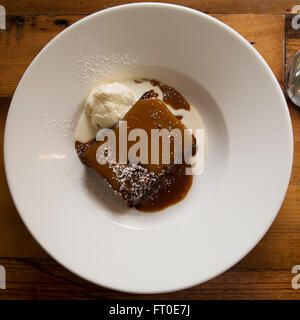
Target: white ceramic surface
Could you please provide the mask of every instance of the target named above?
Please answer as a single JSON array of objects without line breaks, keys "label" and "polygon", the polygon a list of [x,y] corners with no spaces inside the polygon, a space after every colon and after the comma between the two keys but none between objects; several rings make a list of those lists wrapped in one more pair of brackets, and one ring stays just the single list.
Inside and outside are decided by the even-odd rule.
[{"label": "white ceramic surface", "polygon": [[[93,14],[74,24],[51,41],[34,60],[24,75],[16,91],[9,110],[5,133],[5,166],[10,190],[18,210],[25,224],[44,249],[65,267],[84,278],[100,285],[123,291],[145,293],[153,293],[177,290],[201,283],[221,273],[236,263],[250,251],[268,230],[280,207],[286,193],[292,165],[293,147],[291,122],[286,103],[278,83],[268,66],[252,46],[233,30],[215,19],[199,12],[179,6],[153,3],[145,3],[116,7]],[[204,173],[194,179],[192,189],[184,201],[161,212],[147,214],[127,209],[123,203],[111,196],[99,179],[81,164],[74,150],[73,134],[84,97],[94,82],[104,77],[117,78],[127,74],[158,78],[176,88],[198,109],[204,122],[208,143]]]}]

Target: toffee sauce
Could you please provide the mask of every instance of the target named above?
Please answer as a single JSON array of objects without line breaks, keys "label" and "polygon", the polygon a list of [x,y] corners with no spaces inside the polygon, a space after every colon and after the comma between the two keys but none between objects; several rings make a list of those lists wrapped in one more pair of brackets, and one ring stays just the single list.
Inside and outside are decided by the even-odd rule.
[{"label": "toffee sauce", "polygon": [[153,212],[162,210],[183,200],[186,196],[190,189],[192,185],[193,179],[193,175],[185,175],[185,166],[175,166],[167,176],[164,182],[158,189],[154,191],[152,195],[146,199],[141,199],[138,205],[135,206],[137,210],[145,212]]},{"label": "toffee sauce", "polygon": [[[142,198],[139,203],[135,206],[137,210],[145,212],[153,212],[162,210],[183,200],[189,191],[192,185],[193,179],[193,175],[186,175],[185,172],[187,165],[174,165],[170,172],[166,174],[166,178],[163,183],[156,188],[152,193],[151,196],[144,199]],[[190,105],[185,99],[177,90],[162,83],[156,80],[143,79],[141,80],[135,80],[136,83],[140,83],[143,81],[149,81],[154,86],[158,86],[161,90],[163,94],[163,101],[175,109],[181,109],[190,110]],[[96,140],[94,139],[86,143],[75,141],[75,148],[80,159],[83,160],[83,154],[90,146],[94,144]],[[143,95],[142,99],[156,98],[157,94],[152,90]],[[178,121],[182,119],[182,116],[177,116]]]},{"label": "toffee sauce", "polygon": [[[193,175],[185,175],[184,169],[185,171],[186,166],[180,165],[175,165],[173,169],[167,175],[166,173],[166,178],[163,183],[159,185],[157,189],[153,190],[152,194],[145,199],[142,198],[141,200],[135,207],[138,211],[147,212],[154,212],[162,210],[179,202],[183,200],[186,196],[190,189],[192,185],[193,179]],[[90,146],[94,144],[96,140],[94,139],[86,143],[82,143],[78,141],[75,142],[75,148],[80,159],[83,161],[83,154]]]}]

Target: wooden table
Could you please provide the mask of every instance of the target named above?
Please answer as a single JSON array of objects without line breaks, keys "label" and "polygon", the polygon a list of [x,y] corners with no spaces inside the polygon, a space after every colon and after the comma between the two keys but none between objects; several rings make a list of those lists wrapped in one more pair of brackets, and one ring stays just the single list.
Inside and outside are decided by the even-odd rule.
[{"label": "wooden table", "polygon": [[[0,265],[5,266],[7,274],[7,290],[0,290],[0,299],[155,299],[269,299],[300,299],[300,290],[291,289],[292,275],[291,270],[294,265],[300,265],[300,110],[289,103],[293,126],[295,151],[293,171],[287,195],[276,220],[264,238],[251,253],[229,271],[206,283],[186,290],[168,294],[154,295],[137,295],[120,293],[102,288],[89,283],[77,277],[58,264],[44,252],[31,236],[21,221],[15,208],[6,183],[3,160],[3,137],[6,117],[11,98],[18,83],[27,66],[46,43],[65,28],[86,15],[110,6],[127,2],[116,0],[65,0],[61,1],[51,0],[0,0],[0,4],[5,6],[7,13],[7,31],[0,31],[0,140],[1,146],[0,169]],[[300,1],[279,0],[275,1],[263,0],[183,0],[172,2],[197,9],[212,15],[232,27],[240,33],[261,53],[272,69],[283,89],[286,65],[290,58],[300,47],[300,32],[291,28],[291,9]]]}]

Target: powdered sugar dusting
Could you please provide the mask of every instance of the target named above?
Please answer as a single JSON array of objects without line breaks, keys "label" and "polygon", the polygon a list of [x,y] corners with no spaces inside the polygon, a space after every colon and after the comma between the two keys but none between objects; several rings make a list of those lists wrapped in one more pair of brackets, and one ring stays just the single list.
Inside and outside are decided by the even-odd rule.
[{"label": "powdered sugar dusting", "polygon": [[72,120],[66,118],[64,119],[54,118],[50,113],[46,113],[42,115],[42,122],[45,132],[53,134],[57,136],[62,136],[66,137],[74,134],[75,128],[76,128],[76,124],[77,123]]},{"label": "powdered sugar dusting", "polygon": [[[85,46],[86,50],[85,52],[81,53],[73,64],[72,64],[74,72],[81,82],[88,84],[97,82],[100,78],[108,75],[125,67],[131,67],[135,66],[139,62],[134,58],[126,54],[122,54],[117,52],[113,53],[107,53],[102,49],[98,49],[93,43],[90,38],[90,42]],[[83,41],[87,41],[86,39]]]},{"label": "powdered sugar dusting", "polygon": [[110,168],[112,168],[114,175],[113,179],[115,179],[119,185],[119,190],[115,192],[123,197],[125,201],[132,205],[136,205],[142,197],[146,195],[152,188],[154,183],[158,180],[160,176],[149,170],[139,164],[131,163],[126,164],[120,163],[114,163],[110,164]]},{"label": "powdered sugar dusting", "polygon": [[99,39],[95,39],[92,35],[89,34],[84,26],[78,36],[79,47],[85,49],[81,49],[81,51],[72,63],[72,68],[74,73],[82,83],[89,85],[99,81],[99,79],[124,68],[131,68],[138,63],[137,59],[125,53],[115,52],[108,52],[99,46]]}]

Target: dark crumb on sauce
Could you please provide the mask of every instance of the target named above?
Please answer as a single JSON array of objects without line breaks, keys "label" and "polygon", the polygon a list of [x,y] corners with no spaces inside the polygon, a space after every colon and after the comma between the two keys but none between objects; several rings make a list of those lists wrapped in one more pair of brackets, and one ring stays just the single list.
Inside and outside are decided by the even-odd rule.
[{"label": "dark crumb on sauce", "polygon": [[157,94],[154,90],[150,90],[146,92],[145,92],[141,98],[143,100],[153,98],[157,98],[158,96],[158,92]]},{"label": "dark crumb on sauce", "polygon": [[75,148],[80,159],[83,160],[83,155],[87,149],[89,149],[95,142],[96,144],[96,139],[91,139],[93,140],[88,141],[90,142],[84,143],[77,141],[75,141]]}]

